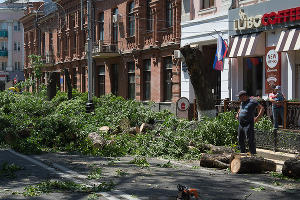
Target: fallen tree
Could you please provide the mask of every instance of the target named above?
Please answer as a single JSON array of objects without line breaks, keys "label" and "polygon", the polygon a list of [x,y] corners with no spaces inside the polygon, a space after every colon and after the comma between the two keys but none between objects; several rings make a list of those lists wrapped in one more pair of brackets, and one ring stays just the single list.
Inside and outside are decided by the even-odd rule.
[{"label": "fallen tree", "polygon": [[267,171],[276,171],[276,163],[272,161],[264,159],[263,157],[249,156],[246,154],[232,154],[230,165],[230,168],[231,172],[236,174],[237,173],[241,174],[242,173],[261,173]]},{"label": "fallen tree", "polygon": [[300,178],[300,159],[298,158],[293,158],[295,159],[290,159],[285,161],[282,169],[282,174],[285,176],[292,178]]}]

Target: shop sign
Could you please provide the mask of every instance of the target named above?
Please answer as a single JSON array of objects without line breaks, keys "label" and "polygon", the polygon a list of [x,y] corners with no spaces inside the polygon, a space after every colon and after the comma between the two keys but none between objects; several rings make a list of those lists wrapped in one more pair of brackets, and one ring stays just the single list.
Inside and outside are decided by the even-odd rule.
[{"label": "shop sign", "polygon": [[248,17],[245,13],[243,9],[239,9],[239,15],[240,19],[236,20],[234,20],[234,30],[238,31],[239,30],[243,30],[257,28],[261,27],[262,25],[265,26],[279,24],[289,22],[293,22],[299,20],[300,20],[300,7],[295,7],[297,8],[293,8],[277,11],[279,12],[274,12],[266,13],[263,15],[257,15]]},{"label": "shop sign", "polygon": [[261,26],[261,21],[262,15],[259,15],[248,17],[245,13],[243,9],[240,9],[239,13],[240,19],[236,20],[234,20],[234,30],[243,30],[248,29],[257,28]]},{"label": "shop sign", "polygon": [[179,98],[181,99],[178,99],[177,103],[177,107],[180,111],[184,111],[188,110],[188,109],[190,105],[189,100],[187,98],[183,97]]},{"label": "shop sign", "polygon": [[300,20],[300,7],[295,7],[297,8],[294,8],[283,10],[276,12],[267,13],[263,15],[261,22],[264,26],[272,25],[289,22],[293,22],[299,20]]},{"label": "shop sign", "polygon": [[271,93],[272,91],[271,86],[281,85],[281,58],[280,60],[281,55],[280,52],[276,52],[275,50],[277,48],[274,46],[272,47],[266,47],[265,66],[265,83],[266,93]]}]

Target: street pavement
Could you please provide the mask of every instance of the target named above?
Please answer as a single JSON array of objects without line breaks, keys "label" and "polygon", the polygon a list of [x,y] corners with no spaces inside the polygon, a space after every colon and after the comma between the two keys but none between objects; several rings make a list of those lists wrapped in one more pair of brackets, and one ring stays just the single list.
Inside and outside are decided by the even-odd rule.
[{"label": "street pavement", "polygon": [[[73,192],[52,193],[30,198],[20,195],[13,195],[12,191],[23,192],[25,186],[32,185],[48,179],[55,180],[72,180],[79,183],[90,185],[113,181],[115,186],[111,191],[94,194],[94,199],[107,200],[171,200],[176,199],[177,189],[177,184],[181,184],[193,188],[197,189],[201,200],[208,200],[212,199],[217,200],[238,200],[247,199],[251,200],[266,199],[300,199],[300,182],[292,180],[284,180],[274,177],[269,174],[254,174],[244,175],[230,174],[228,170],[218,170],[199,167],[199,161],[171,161],[171,164],[167,164],[169,160],[157,158],[146,158],[151,166],[142,168],[130,163],[134,157],[109,158],[105,158],[65,153],[46,153],[39,155],[34,155],[26,156],[7,149],[0,150],[0,164],[5,161],[12,162],[25,168],[16,173],[17,177],[13,179],[0,177],[0,199],[87,199],[92,198],[86,194]],[[90,180],[87,178],[93,168],[101,168],[102,173],[100,178],[96,180]],[[167,166],[171,168],[164,168]]]}]

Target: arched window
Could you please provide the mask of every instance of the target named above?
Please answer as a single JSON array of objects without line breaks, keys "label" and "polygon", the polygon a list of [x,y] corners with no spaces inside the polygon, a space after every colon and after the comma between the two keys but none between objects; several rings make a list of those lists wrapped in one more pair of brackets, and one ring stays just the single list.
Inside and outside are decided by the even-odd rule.
[{"label": "arched window", "polygon": [[129,11],[128,15],[129,19],[129,36],[134,36],[135,34],[135,19],[133,11],[134,7],[134,2],[131,2],[129,5]]},{"label": "arched window", "polygon": [[151,0],[147,0],[146,9],[147,26],[147,31],[153,31],[153,15],[151,10],[150,5]]},{"label": "arched window", "polygon": [[166,0],[166,27],[169,27],[173,26],[173,9],[172,5],[171,0]]},{"label": "arched window", "polygon": [[118,8],[114,8],[112,14],[113,14],[113,18],[112,22],[113,20],[112,26],[113,36],[112,40],[113,38],[113,43],[117,43],[118,41]]}]

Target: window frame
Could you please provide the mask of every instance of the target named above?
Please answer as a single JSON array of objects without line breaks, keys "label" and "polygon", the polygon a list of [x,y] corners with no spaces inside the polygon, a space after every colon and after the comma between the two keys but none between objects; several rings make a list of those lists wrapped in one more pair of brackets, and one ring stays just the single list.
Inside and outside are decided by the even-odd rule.
[{"label": "window frame", "polygon": [[135,22],[134,9],[135,5],[133,0],[132,3],[131,1],[128,5],[128,33],[129,37],[131,37],[135,36]]},{"label": "window frame", "polygon": [[151,100],[151,59],[145,59],[143,65],[144,63],[143,70],[143,100],[146,101]]},{"label": "window frame", "polygon": [[135,91],[136,84],[135,75],[135,63],[133,62],[129,62],[127,63],[128,71],[128,99],[135,99],[136,96]]},{"label": "window frame", "polygon": [[[173,96],[173,92],[172,88],[173,84],[172,82],[173,74],[173,70],[172,72],[173,66],[172,57],[170,56],[168,57],[164,57],[163,60],[163,70],[164,86],[163,91],[164,91],[163,95],[164,99],[165,102],[169,102],[172,101]],[[169,76],[169,72],[170,74],[170,79]]]},{"label": "window frame", "polygon": [[146,5],[146,21],[147,19],[146,28],[147,32],[152,32],[153,30],[153,15],[150,5],[151,0],[147,0]]},{"label": "window frame", "polygon": [[[211,8],[215,7],[215,0],[201,0],[200,10],[208,9]],[[208,5],[205,4],[209,3],[208,4]]]},{"label": "window frame", "polygon": [[98,84],[99,90],[98,88],[99,96],[101,96],[105,95],[105,65],[100,65],[98,69],[99,70],[98,75]]},{"label": "window frame", "polygon": [[166,22],[166,28],[172,27],[174,25],[173,16],[174,18],[173,8],[172,1],[170,0],[166,0],[166,18],[165,16]]},{"label": "window frame", "polygon": [[[118,44],[118,33],[119,35],[118,30],[118,22],[113,22],[112,20],[112,43],[116,44],[117,42]],[[112,19],[113,21],[113,16],[116,15],[120,14],[119,13],[118,8],[114,8],[112,12]]]},{"label": "window frame", "polygon": [[112,64],[111,67],[111,93],[115,95],[116,96],[118,96],[119,90],[118,83],[119,85],[119,77],[118,64]]},{"label": "window frame", "polygon": [[99,15],[98,21],[99,19],[98,23],[99,27],[99,40],[102,41],[104,40],[104,12],[101,12]]}]

